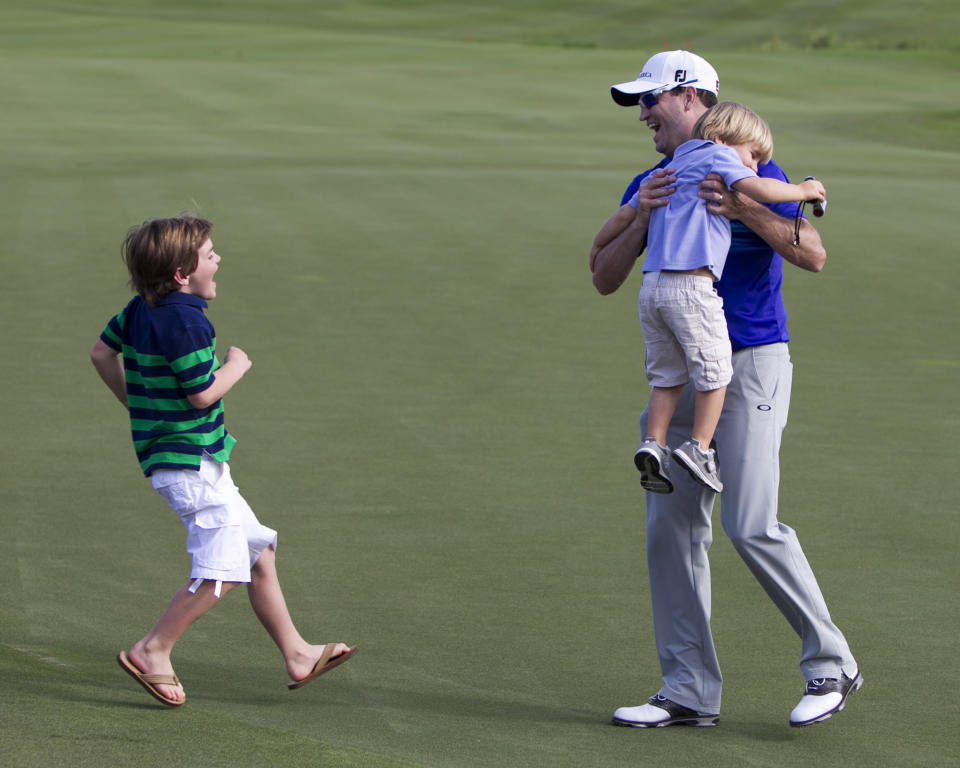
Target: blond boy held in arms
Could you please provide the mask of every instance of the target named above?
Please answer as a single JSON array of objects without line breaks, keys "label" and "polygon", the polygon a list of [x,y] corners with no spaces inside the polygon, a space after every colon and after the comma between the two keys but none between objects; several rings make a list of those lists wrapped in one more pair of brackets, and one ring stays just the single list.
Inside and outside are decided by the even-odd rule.
[{"label": "blond boy held in arms", "polygon": [[[824,186],[813,178],[799,185],[757,176],[758,165],[772,159],[773,143],[769,126],[755,113],[736,102],[723,102],[714,106],[695,123],[693,138],[677,147],[668,172],[677,177],[667,204],[654,209],[650,216],[644,276],[638,303],[646,350],[646,373],[652,387],[648,410],[648,430],[635,456],[645,490],[669,494],[674,488],[666,467],[668,427],[685,385],[692,380],[697,388],[692,437],[673,451],[672,456],[700,484],[718,493],[722,490],[715,453],[710,446],[722,411],[726,387],[732,375],[732,354],[721,300],[712,284],[720,278],[732,238],[729,220],[709,213],[699,195],[699,183],[710,174],[716,174],[732,189],[762,203],[825,200]],[[602,248],[623,232],[637,215],[639,191],[607,221],[595,237],[594,248]],[[643,94],[646,100],[655,105],[660,94]]]}]

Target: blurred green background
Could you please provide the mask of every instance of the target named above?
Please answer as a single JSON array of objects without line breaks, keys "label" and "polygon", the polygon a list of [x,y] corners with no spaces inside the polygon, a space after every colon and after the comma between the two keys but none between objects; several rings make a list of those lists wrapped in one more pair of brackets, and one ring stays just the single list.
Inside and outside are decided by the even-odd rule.
[{"label": "blurred green background", "polygon": [[[957,605],[958,481],[951,439],[958,427],[957,281],[953,273],[960,163],[959,15],[943,3],[691,2],[679,9],[645,2],[293,2],[3,1],[0,5],[2,325],[1,531],[11,561],[0,572],[0,749],[6,765],[361,766],[864,765],[957,766]],[[745,102],[771,122],[778,161],[795,178],[814,174],[827,185],[831,209],[819,222],[830,259],[821,275],[785,270],[795,374],[791,419],[784,439],[781,519],[797,530],[832,610],[863,667],[867,686],[833,722],[790,730],[787,716],[802,691],[798,642],[718,530],[713,550],[714,630],[726,681],[720,729],[645,732],[608,726],[613,708],[640,703],[659,688],[643,550],[643,498],[631,459],[646,393],[633,278],[611,298],[594,293],[586,266],[589,243],[635,173],[657,162],[647,128],[609,99],[609,85],[635,76],[650,53],[688,46],[720,71],[722,98]],[[112,660],[145,632],[188,573],[182,529],[137,471],[125,415],[94,374],[86,355],[107,320],[130,298],[118,245],[130,225],[187,210],[211,218],[222,263],[210,311],[221,344],[244,347],[255,366],[227,399],[227,424],[240,441],[230,464],[260,520],[280,530],[279,571],[294,618],[308,639],[359,643],[357,659],[302,691],[288,693],[281,659],[238,591],[184,635],[174,660],[190,701],[182,711],[160,711]]]}]

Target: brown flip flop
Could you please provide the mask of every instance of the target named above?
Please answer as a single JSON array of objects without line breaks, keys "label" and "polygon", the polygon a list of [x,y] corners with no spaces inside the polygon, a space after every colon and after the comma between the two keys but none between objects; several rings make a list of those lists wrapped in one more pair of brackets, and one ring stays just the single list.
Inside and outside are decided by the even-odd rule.
[{"label": "brown flip flop", "polygon": [[325,645],[324,649],[320,657],[311,671],[306,677],[299,681],[292,681],[288,683],[288,689],[293,690],[301,687],[323,674],[346,661],[357,652],[358,647],[354,646],[348,649],[339,655],[331,658],[332,652],[337,643],[330,643]]},{"label": "brown flip flop", "polygon": [[121,667],[137,681],[149,694],[162,703],[168,706],[175,707],[181,706],[186,700],[172,699],[161,694],[154,686],[158,684],[171,685],[180,685],[180,682],[175,675],[155,674],[146,674],[139,670],[122,650],[117,656],[117,660]]}]

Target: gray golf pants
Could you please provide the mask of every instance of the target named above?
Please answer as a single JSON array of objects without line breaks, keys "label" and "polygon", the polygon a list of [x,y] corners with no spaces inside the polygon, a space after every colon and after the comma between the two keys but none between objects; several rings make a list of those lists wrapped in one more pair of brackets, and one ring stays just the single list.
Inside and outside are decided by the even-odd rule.
[{"label": "gray golf pants", "polygon": [[[724,488],[721,499],[721,526],[748,567],[801,639],[800,669],[805,679],[851,675],[857,667],[842,633],[832,622],[824,598],[793,530],[777,520],[780,442],[789,409],[792,369],[787,345],[782,343],[742,349],[733,354],[733,374],[716,434],[720,475]],[[668,495],[647,493],[647,554],[656,643],[663,677],[662,695],[683,706],[703,712],[720,712],[722,678],[710,628],[711,592],[708,551],[712,541],[711,517],[716,495],[692,481],[682,467],[668,463],[676,491]],[[684,391],[668,433],[668,445],[674,449],[691,436],[695,394],[689,385]],[[641,417],[641,431],[646,435],[646,410]]]}]

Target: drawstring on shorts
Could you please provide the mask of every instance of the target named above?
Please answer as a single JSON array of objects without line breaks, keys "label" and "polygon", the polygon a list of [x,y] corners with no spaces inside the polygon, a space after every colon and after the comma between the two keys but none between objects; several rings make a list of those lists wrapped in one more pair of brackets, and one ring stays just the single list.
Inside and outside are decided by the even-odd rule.
[{"label": "drawstring on shorts", "polygon": [[[189,588],[189,592],[194,593],[194,595],[203,583],[206,580],[202,578],[198,578],[194,580]],[[214,591],[215,598],[220,598],[221,594],[222,580],[216,580]]]}]

